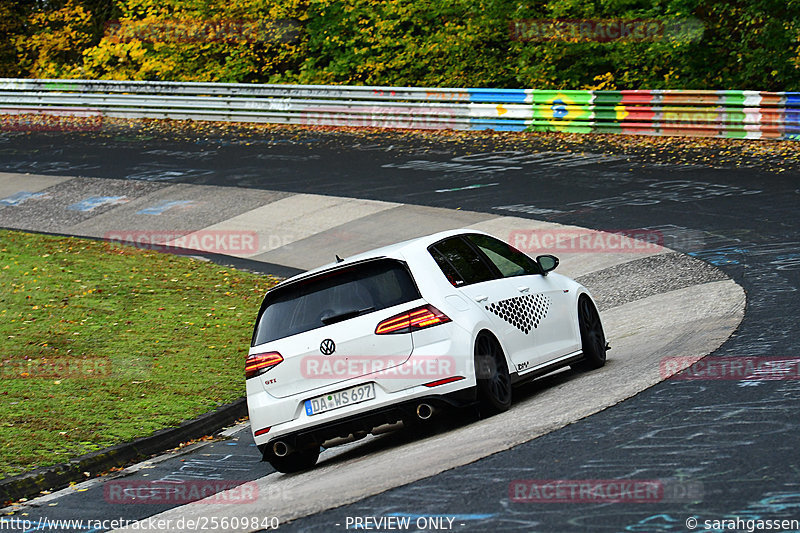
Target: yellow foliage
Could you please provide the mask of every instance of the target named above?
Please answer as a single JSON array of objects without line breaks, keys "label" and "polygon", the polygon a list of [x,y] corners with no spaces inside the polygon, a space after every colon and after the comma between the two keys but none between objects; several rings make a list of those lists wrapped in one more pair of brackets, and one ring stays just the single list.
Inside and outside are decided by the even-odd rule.
[{"label": "yellow foliage", "polygon": [[302,54],[303,40],[300,34],[300,21],[307,18],[305,0],[228,0],[223,3],[165,0],[158,2],[151,0],[119,0],[122,17],[107,24],[105,34],[98,44],[83,52],[84,69],[89,77],[107,79],[196,81],[260,81],[282,71],[281,65],[294,65]]},{"label": "yellow foliage", "polygon": [[90,29],[91,13],[73,0],[69,0],[63,8],[55,11],[34,13],[29,20],[30,26],[39,29],[30,36],[19,36],[15,38],[15,44],[21,53],[22,61],[35,77],[44,78],[58,78],[81,77],[83,73],[80,51],[86,48],[91,42],[92,37]]},{"label": "yellow foliage", "polygon": [[616,86],[614,82],[614,74],[611,72],[607,72],[600,75],[594,76],[593,81],[595,83],[582,86],[581,88],[587,90],[616,90]]}]

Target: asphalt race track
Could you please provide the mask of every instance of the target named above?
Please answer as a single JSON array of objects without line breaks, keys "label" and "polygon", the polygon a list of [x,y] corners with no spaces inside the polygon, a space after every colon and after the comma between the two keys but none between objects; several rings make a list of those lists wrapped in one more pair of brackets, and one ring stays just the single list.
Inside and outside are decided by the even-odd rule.
[{"label": "asphalt race track", "polygon": [[[687,519],[695,516],[702,531],[704,519],[800,519],[800,478],[798,474],[797,371],[782,378],[662,380],[659,363],[668,357],[700,357],[699,345],[716,348],[737,325],[743,297],[736,284],[747,292],[747,309],[736,333],[709,357],[794,359],[800,256],[797,171],[780,173],[747,166],[656,164],[629,154],[483,146],[407,137],[365,141],[356,134],[268,132],[259,137],[225,135],[176,140],[150,132],[145,134],[3,134],[0,142],[0,188],[0,226],[95,236],[126,230],[244,230],[265,214],[284,219],[258,235],[259,248],[238,255],[293,268],[308,268],[353,251],[449,227],[480,227],[507,239],[513,232],[576,226],[605,230],[638,229],[662,234],[667,251],[640,254],[570,253],[558,270],[577,277],[597,294],[613,347],[607,368],[587,374],[563,372],[520,388],[511,412],[477,421],[461,413],[420,435],[403,432],[372,438],[325,452],[315,472],[280,477],[259,462],[246,428],[232,428],[232,437],[132,468],[125,479],[152,478],[149,471],[170,475],[194,464],[197,478],[236,480],[258,488],[259,499],[243,504],[197,503],[182,507],[109,504],[102,481],[92,480],[81,490],[69,489],[14,509],[14,516],[61,518],[217,516],[281,516],[281,531],[334,531],[377,524],[363,520],[386,518],[378,532],[406,518],[412,530],[503,531],[689,531]],[[519,480],[598,480],[657,481],[663,489],[656,497],[616,502],[573,497],[558,503],[544,496],[535,501]],[[150,226],[132,225],[133,215],[148,208],[155,212]],[[86,199],[88,190],[100,200],[69,210]]]}]

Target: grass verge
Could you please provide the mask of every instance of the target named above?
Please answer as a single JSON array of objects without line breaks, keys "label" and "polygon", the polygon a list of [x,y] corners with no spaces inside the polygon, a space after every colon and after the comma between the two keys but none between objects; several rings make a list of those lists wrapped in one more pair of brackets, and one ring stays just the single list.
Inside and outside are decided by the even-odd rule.
[{"label": "grass verge", "polygon": [[96,241],[0,230],[0,478],[64,461],[82,454],[139,437],[198,415],[244,395],[243,366],[256,312],[265,291],[277,282],[276,278],[237,271],[204,261]]}]

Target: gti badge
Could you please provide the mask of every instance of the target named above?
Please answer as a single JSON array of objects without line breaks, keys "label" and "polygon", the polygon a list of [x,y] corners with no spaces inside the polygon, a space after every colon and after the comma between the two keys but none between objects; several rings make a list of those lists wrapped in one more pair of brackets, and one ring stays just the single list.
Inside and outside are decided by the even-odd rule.
[{"label": "gti badge", "polygon": [[320,347],[320,352],[324,355],[329,355],[333,354],[336,348],[334,341],[331,339],[326,339],[321,342]]}]

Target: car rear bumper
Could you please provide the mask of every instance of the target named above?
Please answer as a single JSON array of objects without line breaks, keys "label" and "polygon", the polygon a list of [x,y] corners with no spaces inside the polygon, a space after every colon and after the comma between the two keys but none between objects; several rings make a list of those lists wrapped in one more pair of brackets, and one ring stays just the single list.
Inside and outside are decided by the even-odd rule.
[{"label": "car rear bumper", "polygon": [[415,420],[417,407],[424,403],[438,409],[457,408],[473,404],[476,400],[476,391],[473,386],[446,394],[426,395],[394,404],[375,408],[359,413],[334,419],[302,429],[271,437],[263,443],[257,445],[265,461],[273,456],[272,445],[280,440],[292,449],[302,449],[319,446],[330,439],[344,438],[361,433],[371,433],[374,429],[387,424],[394,424],[402,420]]},{"label": "car rear bumper", "polygon": [[[256,380],[248,380],[248,409],[255,443],[259,446],[278,440],[284,440],[291,437],[317,435],[309,440],[320,444],[329,438],[345,437],[354,431],[368,431],[385,423],[391,423],[415,414],[416,406],[426,400],[433,405],[462,405],[474,399],[475,376],[460,374],[464,379],[430,387],[418,382],[412,386],[399,390],[394,389],[398,384],[398,380],[377,380],[366,377],[341,383],[322,390],[317,390],[312,394],[304,393],[285,398],[276,398],[264,391]],[[371,382],[375,382],[375,399],[313,415],[307,415],[303,403],[311,397]],[[350,426],[356,428],[347,431]]]},{"label": "car rear bumper", "polygon": [[[328,437],[345,437],[354,430],[346,431],[351,425],[357,431],[368,431],[389,421],[396,422],[408,415],[408,405],[412,406],[411,413],[415,412],[416,406],[424,398],[432,398],[435,403],[443,401],[459,404],[464,390],[474,389],[476,383],[472,361],[472,339],[465,329],[453,322],[414,334],[414,351],[403,364],[383,371],[359,376],[312,388],[306,383],[301,384],[306,390],[283,397],[271,394],[260,378],[251,378],[246,381],[248,410],[255,443],[259,446],[281,439],[300,436],[306,441],[321,444]],[[310,416],[306,412],[305,401],[366,383],[375,383],[375,398]],[[341,421],[346,421],[345,426],[339,427]],[[453,378],[461,378],[454,381],[445,381]]]}]

